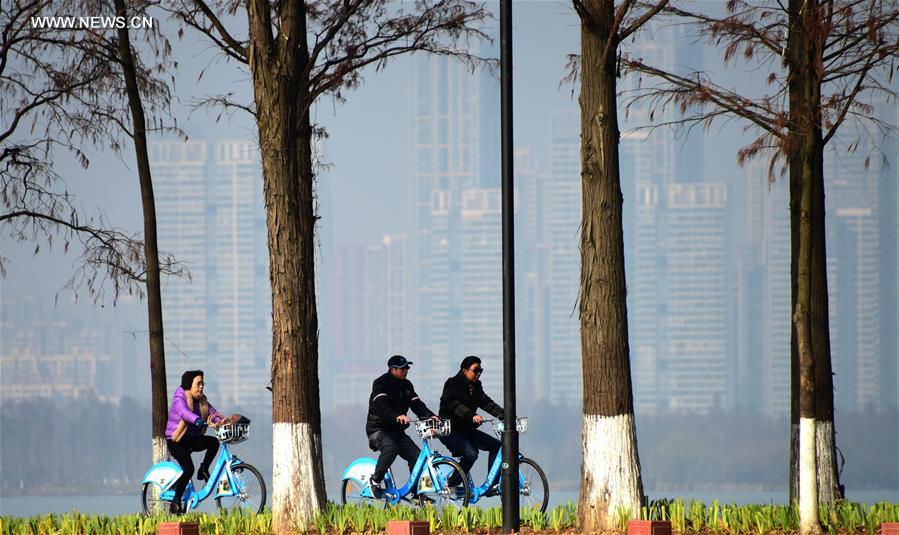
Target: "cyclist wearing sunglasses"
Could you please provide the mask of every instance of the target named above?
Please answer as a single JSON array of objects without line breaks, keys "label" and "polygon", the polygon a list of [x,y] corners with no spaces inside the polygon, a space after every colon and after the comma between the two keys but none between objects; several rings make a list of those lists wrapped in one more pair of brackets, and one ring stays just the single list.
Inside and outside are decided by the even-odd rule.
[{"label": "cyclist wearing sunglasses", "polygon": [[503,408],[485,394],[480,379],[483,369],[480,358],[476,356],[468,356],[462,360],[459,372],[446,380],[440,401],[439,415],[443,419],[451,419],[451,433],[439,439],[459,461],[464,471],[470,474],[470,470],[477,458],[480,451],[489,451],[488,467],[493,465],[496,456],[501,447],[501,442],[492,436],[477,429],[483,422],[483,417],[476,413],[479,408],[499,419],[503,419]]}]

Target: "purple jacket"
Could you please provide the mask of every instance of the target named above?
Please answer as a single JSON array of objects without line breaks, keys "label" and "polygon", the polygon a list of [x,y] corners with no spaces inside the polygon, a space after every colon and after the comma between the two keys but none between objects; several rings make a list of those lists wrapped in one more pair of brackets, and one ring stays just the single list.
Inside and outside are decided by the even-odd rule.
[{"label": "purple jacket", "polygon": [[[188,424],[184,436],[186,438],[192,437],[201,434],[200,429],[193,423],[200,417],[200,403],[195,401],[193,410],[187,407],[186,394],[183,388],[179,386],[174,393],[172,403],[169,411],[165,434],[166,439],[171,439],[181,420],[183,420]],[[208,406],[208,417],[212,417],[214,421],[223,419],[223,417],[210,403]]]}]

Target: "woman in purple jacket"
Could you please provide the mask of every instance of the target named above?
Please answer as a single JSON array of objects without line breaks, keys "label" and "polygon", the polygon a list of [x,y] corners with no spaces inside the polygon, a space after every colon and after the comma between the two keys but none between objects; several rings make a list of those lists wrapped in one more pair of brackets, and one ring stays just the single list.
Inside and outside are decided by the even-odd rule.
[{"label": "woman in purple jacket", "polygon": [[181,500],[185,489],[194,474],[194,466],[190,456],[192,452],[206,451],[197,473],[198,479],[206,481],[209,477],[209,468],[219,448],[218,439],[204,434],[206,426],[216,428],[227,421],[206,399],[204,392],[204,373],[200,370],[190,370],[182,375],[181,385],[174,393],[166,428],[166,440],[169,451],[183,469],[183,473],[174,486],[175,495],[170,507],[170,512],[176,514],[182,513]]}]

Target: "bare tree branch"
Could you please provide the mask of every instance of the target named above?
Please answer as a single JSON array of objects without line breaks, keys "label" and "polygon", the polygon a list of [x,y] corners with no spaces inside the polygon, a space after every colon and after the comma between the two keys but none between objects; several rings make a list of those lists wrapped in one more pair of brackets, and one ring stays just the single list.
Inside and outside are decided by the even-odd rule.
[{"label": "bare tree branch", "polygon": [[[0,224],[11,228],[13,237],[21,241],[29,240],[37,231],[49,237],[57,234],[50,226],[65,229],[65,250],[69,249],[69,238],[76,238],[82,243],[83,251],[74,276],[66,286],[75,291],[79,285],[71,282],[79,280],[87,283],[96,302],[101,298],[103,281],[108,279],[115,287],[114,296],[118,296],[122,290],[143,295],[142,286],[145,282],[145,262],[142,254],[143,244],[138,238],[110,228],[101,220],[99,225],[79,223],[77,217],[68,219],[32,210],[21,209],[0,214]],[[171,254],[161,253],[160,270],[165,275],[189,278],[190,274],[186,267],[175,259]],[[32,231],[26,232],[27,227],[31,227]]]},{"label": "bare tree branch", "polygon": [[[777,118],[767,113],[765,107],[734,92],[725,90],[707,81],[702,81],[697,73],[694,73],[695,79],[673,74],[630,58],[622,58],[622,63],[627,69],[651,75],[671,83],[669,87],[655,87],[630,98],[631,102],[660,97],[679,104],[683,112],[692,106],[701,106],[707,103],[713,104],[730,113],[748,120],[763,130],[778,137],[783,137],[783,132],[774,126]],[[712,115],[703,117],[716,117],[720,114],[713,111]]]},{"label": "bare tree branch", "polygon": [[623,41],[637,30],[647,23],[651,18],[655,16],[665,8],[668,4],[668,0],[661,0],[652,7],[648,9],[637,19],[630,24],[623,30],[619,32],[618,40]]},{"label": "bare tree branch", "polygon": [[864,81],[868,72],[873,65],[873,56],[871,56],[865,66],[862,72],[859,73],[857,78],[856,83],[851,92],[844,100],[844,105],[837,115],[837,117],[824,136],[822,141],[825,146],[828,143],[844,120],[849,110],[863,86]]}]

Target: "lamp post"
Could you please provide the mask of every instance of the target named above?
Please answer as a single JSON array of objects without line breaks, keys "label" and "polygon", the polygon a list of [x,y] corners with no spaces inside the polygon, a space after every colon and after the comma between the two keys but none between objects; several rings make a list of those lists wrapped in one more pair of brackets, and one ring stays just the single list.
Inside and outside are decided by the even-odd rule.
[{"label": "lamp post", "polygon": [[518,532],[520,528],[518,467],[518,434],[516,424],[515,357],[514,271],[513,160],[512,103],[512,17],[511,0],[500,0],[501,115],[502,221],[503,291],[503,349],[504,417],[505,425],[502,440],[503,449],[502,472],[503,532],[508,533]]}]

